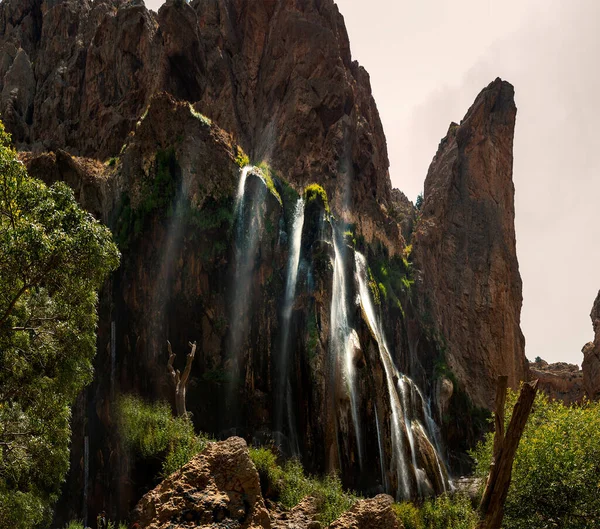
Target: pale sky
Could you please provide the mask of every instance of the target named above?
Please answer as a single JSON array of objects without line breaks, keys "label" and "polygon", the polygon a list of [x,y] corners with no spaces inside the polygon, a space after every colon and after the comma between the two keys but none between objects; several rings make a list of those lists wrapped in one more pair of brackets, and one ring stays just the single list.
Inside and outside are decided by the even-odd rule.
[{"label": "pale sky", "polygon": [[[600,0],[368,0],[336,0],[347,24],[353,56],[369,71],[373,90],[387,138],[392,182],[413,200],[422,189],[428,166],[451,121],[459,122],[480,90],[498,76],[514,84],[518,109],[514,155],[517,249],[523,283],[522,327],[526,340],[526,354],[529,359],[539,356],[549,361],[566,361],[581,364],[581,346],[594,338],[589,314],[600,284]],[[148,7],[157,10],[161,0],[146,0]]]}]

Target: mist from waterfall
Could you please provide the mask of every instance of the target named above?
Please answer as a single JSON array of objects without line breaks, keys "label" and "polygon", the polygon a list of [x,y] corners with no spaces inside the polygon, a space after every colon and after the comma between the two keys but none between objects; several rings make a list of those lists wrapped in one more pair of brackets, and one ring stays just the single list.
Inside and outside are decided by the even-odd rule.
[{"label": "mist from waterfall", "polygon": [[304,200],[300,197],[296,204],[291,230],[289,234],[289,252],[284,302],[282,314],[282,325],[281,346],[279,358],[279,371],[277,385],[277,398],[275,422],[276,429],[282,431],[284,410],[286,411],[290,449],[292,454],[297,456],[300,452],[295,418],[290,377],[290,359],[291,353],[289,343],[291,319],[296,293],[296,288],[300,258],[302,234],[304,223]]}]

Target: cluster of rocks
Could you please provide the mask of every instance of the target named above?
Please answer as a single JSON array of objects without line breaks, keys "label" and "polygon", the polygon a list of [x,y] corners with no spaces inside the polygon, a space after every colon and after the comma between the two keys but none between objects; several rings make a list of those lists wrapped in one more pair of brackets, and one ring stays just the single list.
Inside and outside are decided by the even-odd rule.
[{"label": "cluster of rocks", "polygon": [[[157,487],[142,498],[134,510],[132,518],[142,529],[181,529],[191,527],[218,529],[319,529],[323,526],[318,520],[318,510],[314,498],[308,497],[288,512],[269,502],[269,509],[262,495],[259,474],[250,458],[246,442],[238,437],[232,437],[222,442],[210,443],[203,453],[199,454],[181,469],[166,479]],[[393,499],[386,495],[380,495],[372,499],[360,500],[329,527],[337,529],[401,529],[392,508]]]}]

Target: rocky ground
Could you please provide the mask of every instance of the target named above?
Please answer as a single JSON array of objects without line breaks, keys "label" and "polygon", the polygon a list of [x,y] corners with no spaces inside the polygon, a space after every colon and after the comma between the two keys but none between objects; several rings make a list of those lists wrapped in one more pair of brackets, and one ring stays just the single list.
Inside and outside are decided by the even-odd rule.
[{"label": "rocky ground", "polygon": [[[238,437],[232,437],[224,441],[210,443],[204,452],[194,458],[180,470],[173,474],[141,499],[133,512],[132,519],[144,529],[181,529],[189,527],[198,527],[216,529],[319,529],[323,526],[318,519],[318,511],[313,498],[307,498],[296,507],[287,512],[271,502],[267,505],[262,495],[259,475],[250,458],[246,442]],[[336,529],[399,529],[400,526],[392,509],[393,499],[385,494],[371,499],[357,501],[353,507],[330,526]]]}]

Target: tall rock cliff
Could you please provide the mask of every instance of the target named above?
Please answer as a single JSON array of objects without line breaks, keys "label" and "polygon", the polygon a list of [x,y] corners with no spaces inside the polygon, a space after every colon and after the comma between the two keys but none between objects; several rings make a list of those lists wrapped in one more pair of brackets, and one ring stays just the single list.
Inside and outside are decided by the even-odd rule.
[{"label": "tall rock cliff", "polygon": [[520,380],[526,379],[527,369],[524,353],[524,339],[519,325],[522,300],[522,286],[517,263],[514,221],[514,188],[512,179],[514,130],[516,113],[513,87],[498,78],[481,92],[459,126],[452,123],[446,136],[442,139],[425,181],[424,198],[413,241],[414,262],[418,272],[418,287],[420,310],[437,334],[448,366],[476,405],[490,408],[493,401],[496,375],[508,374],[510,387],[516,388]]},{"label": "tall rock cliff", "polygon": [[384,241],[392,253],[400,250],[398,219],[387,214],[392,208],[386,142],[366,71],[351,59],[348,37],[342,17],[333,0],[271,0],[258,3],[250,0],[196,0],[190,3],[170,0],[155,14],[140,1],[126,0],[5,0],[0,7],[0,112],[16,143],[23,149],[65,149],[73,154],[102,159],[118,155],[125,140],[154,94],[164,90],[190,103],[230,133],[256,163],[265,161],[286,175],[288,181],[299,188],[315,180],[325,187],[338,211],[371,242],[375,236]]},{"label": "tall rock cliff", "polygon": [[[385,139],[366,73],[351,57],[344,22],[333,0],[218,0],[168,1],[155,15],[138,0],[4,0],[0,5],[0,110],[31,173],[48,181],[65,180],[73,187],[79,201],[112,229],[123,253],[122,265],[101,295],[96,377],[74,410],[71,470],[59,512],[68,519],[108,508],[112,517],[126,512],[151,483],[151,470],[123,450],[116,425],[115,403],[120,393],[136,392],[149,399],[173,399],[166,367],[166,340],[181,352],[191,339],[199,342],[186,403],[198,428],[223,438],[235,433],[255,442],[276,442],[284,451],[301,456],[310,472],[340,471],[345,485],[369,493],[388,491],[400,498],[444,491],[447,486],[443,439],[434,419],[442,423],[451,450],[458,447],[452,439],[465,438],[464,420],[456,411],[466,390],[478,406],[488,405],[496,374],[508,369],[513,385],[525,374],[522,336],[518,326],[521,292],[514,246],[512,168],[512,140],[515,112],[511,86],[498,80],[482,93],[460,127],[452,127],[430,169],[420,219],[405,195],[391,188]],[[413,257],[405,243],[415,227]],[[460,388],[437,375],[456,375]]]},{"label": "tall rock cliff", "polygon": [[584,385],[588,396],[592,399],[600,399],[600,291],[592,309],[591,316],[595,337],[594,341],[585,345],[583,349],[584,359],[582,365]]}]

